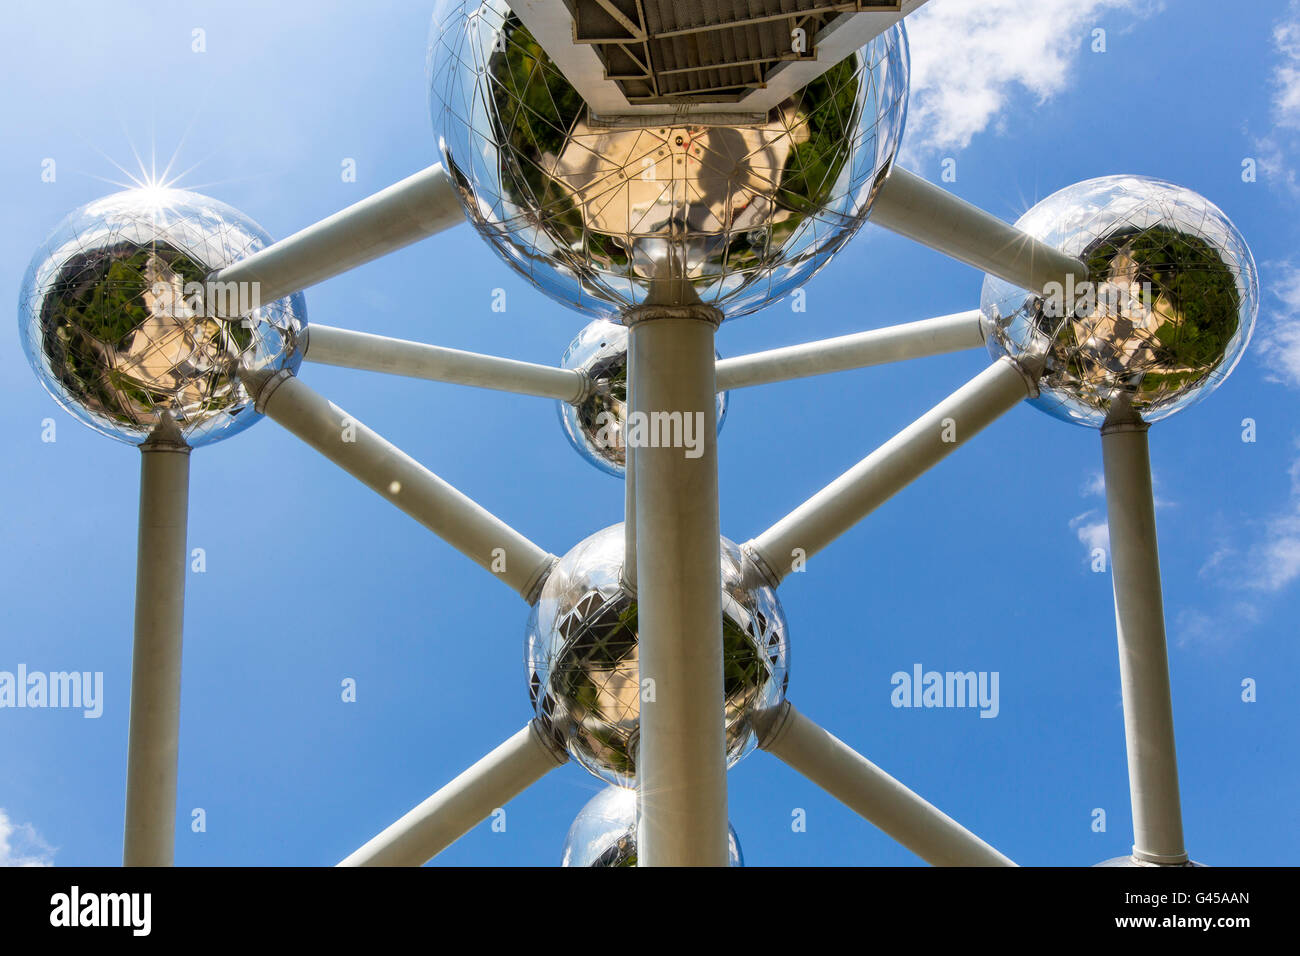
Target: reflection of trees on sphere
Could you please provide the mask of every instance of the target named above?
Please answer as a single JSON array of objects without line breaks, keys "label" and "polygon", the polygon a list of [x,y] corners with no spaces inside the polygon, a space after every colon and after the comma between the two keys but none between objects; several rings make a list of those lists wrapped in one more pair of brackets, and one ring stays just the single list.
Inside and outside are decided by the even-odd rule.
[{"label": "reflection of trees on sphere", "polygon": [[[530,697],[537,715],[575,759],[596,776],[629,786],[635,781],[635,746],[642,689],[638,661],[637,600],[621,583],[624,528],[619,524],[587,538],[565,556],[551,573],[529,621],[527,645]],[[783,700],[788,676],[787,627],[774,591],[766,586],[746,586],[748,560],[734,544],[723,539],[721,552],[723,588],[723,652],[726,742],[729,766],[739,760],[756,746],[751,720],[754,711],[771,707]]]},{"label": "reflection of trees on sphere", "polygon": [[48,391],[73,414],[100,432],[133,443],[141,442],[167,417],[190,445],[198,445],[232,435],[259,417],[238,375],[238,368],[297,368],[298,335],[305,323],[305,307],[300,294],[262,306],[250,288],[227,289],[210,277],[221,268],[264,247],[270,241],[260,228],[229,206],[194,193],[160,188],[126,190],[84,206],[66,218],[32,259],[20,298],[20,331],[29,361]]},{"label": "reflection of trees on sphere", "polygon": [[506,261],[549,295],[589,313],[604,315],[643,301],[656,281],[686,279],[700,299],[732,316],[754,311],[806,282],[861,225],[893,161],[905,119],[908,71],[906,41],[901,26],[886,32],[812,81],[755,124],[707,125],[688,116],[636,126],[592,116],[583,100],[512,10],[500,0],[456,5],[435,28],[431,40],[431,94],[445,162],[460,190],[470,219]]},{"label": "reflection of trees on sphere", "polygon": [[1017,224],[1027,232],[1080,259],[1088,269],[1081,287],[1034,295],[993,277],[985,278],[983,310],[991,328],[990,352],[1043,360],[1045,366],[1036,405],[1055,416],[1086,425],[1101,425],[1119,398],[1149,422],[1167,417],[1218,387],[1236,365],[1248,344],[1258,306],[1258,288],[1253,257],[1237,230],[1214,205],[1190,190],[1146,178],[1115,176],[1085,182],[1058,192],[1031,209]]}]

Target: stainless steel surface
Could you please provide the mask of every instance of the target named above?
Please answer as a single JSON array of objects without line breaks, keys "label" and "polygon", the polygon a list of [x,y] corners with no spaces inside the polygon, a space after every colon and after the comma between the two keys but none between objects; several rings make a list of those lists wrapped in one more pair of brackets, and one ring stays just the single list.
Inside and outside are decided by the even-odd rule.
[{"label": "stainless steel surface", "polygon": [[[301,360],[296,337],[307,321],[301,295],[266,301],[257,288],[208,286],[209,273],[264,248],[271,240],[253,221],[224,203],[187,191],[154,187],[122,191],[78,208],[59,225],[32,258],[19,296],[19,329],[25,353],[40,382],[66,410],[100,433],[132,444],[142,444],[165,415],[171,417],[190,446],[201,446],[237,433],[259,418],[236,370],[297,368]],[[261,305],[243,318],[214,318],[222,301],[233,299]]]},{"label": "stainless steel surface", "polygon": [[[638,796],[636,790],[610,785],[602,790],[582,808],[567,833],[561,859],[561,866],[600,868],[636,867],[638,863]],[[734,867],[743,867],[743,856],[734,827],[728,826],[728,864]]]},{"label": "stainless steel surface", "polygon": [[606,317],[645,300],[653,280],[685,279],[702,301],[735,318],[781,298],[811,278],[860,227],[898,147],[906,112],[908,61],[902,26],[887,31],[791,96],[756,126],[707,125],[689,118],[663,124],[613,127],[594,121],[580,96],[504,1],[455,5],[433,28],[430,51],[432,107],[446,166],[460,192],[469,219],[505,261],[557,301],[594,315]]},{"label": "stainless steel surface", "polygon": [[[550,574],[529,620],[526,647],[530,696],[538,717],[576,760],[599,778],[628,786],[636,783],[634,742],[639,724],[641,680],[638,641],[638,602],[621,584],[624,542],[624,526],[614,525],[586,539],[564,556]],[[789,663],[788,628],[776,594],[770,587],[745,587],[745,559],[734,544],[723,539],[721,551],[725,713],[725,728],[728,763],[734,765],[756,745],[749,719],[756,710],[776,705],[784,698]]]},{"label": "stainless steel surface", "polygon": [[990,327],[989,352],[1046,360],[1046,370],[1035,405],[1052,416],[1089,427],[1100,427],[1119,395],[1147,422],[1161,420],[1205,397],[1225,380],[1247,349],[1258,311],[1258,280],[1253,256],[1239,232],[1216,206],[1190,190],[1157,180],[1135,176],[1110,176],[1073,185],[1043,200],[1018,221],[1017,228],[1081,260],[1088,266],[1085,282],[1044,297],[992,276],[985,280],[981,304]]},{"label": "stainless steel surface", "polygon": [[[620,323],[599,319],[587,325],[572,342],[562,357],[561,366],[565,369],[581,371],[588,381],[589,389],[581,402],[561,402],[558,407],[563,429],[570,443],[583,458],[601,470],[625,478],[628,449],[625,439],[628,413],[631,407],[628,394],[628,329]],[[721,433],[728,407],[728,394],[720,391],[715,402],[716,433]]]}]

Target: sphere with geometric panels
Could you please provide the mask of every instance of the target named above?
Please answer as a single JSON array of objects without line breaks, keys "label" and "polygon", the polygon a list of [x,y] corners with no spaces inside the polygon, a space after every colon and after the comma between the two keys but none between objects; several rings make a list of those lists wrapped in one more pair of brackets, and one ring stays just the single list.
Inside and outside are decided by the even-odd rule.
[{"label": "sphere with geometric panels", "polygon": [[139,445],[167,418],[190,446],[206,445],[241,431],[260,418],[237,370],[296,369],[302,360],[297,338],[306,324],[305,301],[300,293],[265,305],[257,300],[255,287],[229,289],[208,280],[212,273],[269,245],[270,237],[252,220],[224,203],[184,190],[152,187],[125,190],[85,205],[66,217],[37,252],[26,273],[19,301],[19,326],[25,352],[39,380],[60,405],[96,431],[125,442]]},{"label": "sphere with geometric panels", "polygon": [[[626,452],[628,353],[628,331],[625,325],[608,320],[598,319],[585,326],[564,353],[561,362],[563,368],[581,370],[586,374],[590,385],[589,393],[579,402],[559,402],[558,408],[565,435],[578,454],[602,471],[620,478],[626,473]],[[719,392],[716,400],[715,415],[717,433],[721,432],[728,406],[728,393]]]},{"label": "sphere with geometric panels", "polygon": [[[613,868],[637,866],[637,790],[612,785],[602,790],[582,808],[567,833],[561,859],[561,867]],[[733,867],[743,867],[743,856],[734,827],[728,826],[728,864]]]},{"label": "sphere with geometric panels", "polygon": [[[563,866],[743,865],[729,813],[729,769],[758,746],[934,866],[1015,866],[1014,861],[788,701],[790,637],[777,590],[790,575],[855,558],[834,544],[1025,399],[1057,418],[1100,430],[1109,565],[1132,814],[1132,850],[1100,867],[1189,866],[1179,782],[1147,424],[1172,415],[1218,388],[1247,351],[1260,303],[1256,265],[1246,242],[1220,209],[1190,190],[1141,176],[1107,176],[1060,190],[1010,225],[896,163],[908,111],[910,59],[903,21],[927,0],[755,0],[732,4],[619,0],[438,0],[426,74],[440,159],[273,243],[255,223],[223,203],[167,186],[145,185],[88,204],[69,216],[31,260],[19,301],[20,339],[37,376],[56,401],[91,428],[140,448],[140,492],[122,859],[127,866],[175,864],[180,796],[178,759],[191,500],[235,518],[246,495],[190,495],[191,448],[234,435],[264,415],[482,569],[529,607],[524,652],[531,708],[513,733],[396,820],[374,818],[375,801],[357,799],[356,835],[371,834],[340,866],[422,866],[486,820],[570,759],[603,783],[567,832]],[[568,441],[597,468],[624,477],[632,447],[636,478],[607,500],[527,455],[515,418],[494,443],[512,457],[509,485],[522,500],[545,485],[584,496],[572,511],[599,528],[560,558],[314,389],[303,363],[486,389],[557,403]],[[986,348],[996,359],[873,449],[876,425],[931,389],[916,372],[886,382],[879,406],[849,409],[865,455],[738,546],[721,535],[720,490],[793,479],[808,440],[752,431],[747,468],[723,469],[709,428],[722,428],[731,391]],[[469,261],[441,248],[399,304],[412,339],[307,323],[302,292],[466,222],[529,285],[589,320],[556,367],[432,342],[464,319],[426,293],[470,280]],[[831,261],[867,220],[986,274],[979,309],[899,321],[717,360],[718,325],[786,298]],[[918,303],[936,281],[877,260],[852,275],[845,315],[876,308],[871,289],[910,280]],[[847,620],[879,623],[880,574],[840,570],[831,581],[855,581]],[[104,568],[96,527],[50,553]],[[449,740],[483,723],[476,694],[448,715]],[[815,427],[845,392],[829,383],[798,422]],[[926,595],[902,586],[883,595],[908,614]],[[1024,13],[1006,28],[1048,27],[1051,13]],[[79,514],[93,522],[106,501],[98,486]],[[827,646],[824,658],[844,668],[853,648]],[[493,599],[464,591],[456,606],[482,609]],[[505,326],[489,333],[509,350],[523,340]],[[364,645],[376,610],[357,604]],[[425,425],[438,398],[411,406]],[[840,458],[845,430],[821,440]],[[241,758],[241,740],[211,739]],[[47,512],[68,510],[52,491]]]},{"label": "sphere with geometric panels", "polygon": [[505,0],[445,4],[434,23],[429,50],[431,106],[445,164],[457,184],[469,220],[500,256],[537,288],[566,305],[596,316],[609,316],[644,301],[656,289],[689,287],[688,294],[732,317],[758,310],[807,282],[861,227],[895,157],[905,124],[909,71],[907,43],[901,22],[845,57],[755,122],[712,122],[683,115],[647,124],[610,122],[595,114]]},{"label": "sphere with geometric panels", "polygon": [[1239,232],[1216,206],[1190,190],[1143,176],[1111,176],[1083,182],[1055,193],[1031,209],[1016,224],[1021,230],[1084,262],[1087,279],[1035,295],[993,276],[986,277],[981,303],[990,331],[989,352],[1045,363],[1039,394],[1031,403],[1055,417],[1089,427],[1101,426],[1118,400],[1149,422],[1161,420],[1204,398],[1227,378],[1248,347],[1258,308],[1258,282],[1253,256]]},{"label": "sphere with geometric panels", "polygon": [[[537,715],[559,745],[595,776],[621,786],[634,786],[636,779],[636,750],[642,689],[638,661],[637,597],[623,583],[624,525],[608,527],[577,544],[552,570],[529,619],[526,644],[530,696]],[[757,745],[751,718],[756,712],[778,706],[784,699],[788,678],[789,654],[786,620],[773,588],[750,584],[758,574],[740,548],[724,538],[721,543],[725,728],[728,767],[735,764]]]}]

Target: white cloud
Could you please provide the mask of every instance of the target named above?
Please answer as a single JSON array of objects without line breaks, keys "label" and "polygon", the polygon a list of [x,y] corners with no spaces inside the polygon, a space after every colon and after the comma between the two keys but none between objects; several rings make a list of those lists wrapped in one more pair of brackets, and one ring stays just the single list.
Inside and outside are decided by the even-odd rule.
[{"label": "white cloud", "polygon": [[1236,558],[1237,552],[1233,547],[1227,544],[1223,544],[1216,549],[1202,565],[1198,573],[1202,578],[1213,579],[1218,573],[1221,568],[1227,567],[1230,561]]},{"label": "white cloud", "polygon": [[1270,135],[1257,140],[1259,165],[1267,179],[1285,186],[1293,195],[1300,195],[1300,178],[1292,164],[1290,155],[1295,146],[1295,132],[1300,130],[1300,0],[1291,0],[1286,14],[1273,28],[1273,48],[1279,59],[1272,76],[1272,118],[1274,127]]},{"label": "white cloud", "polygon": [[1000,123],[1011,96],[1024,91],[1042,103],[1067,88],[1077,58],[1088,48],[1101,13],[1117,9],[1143,12],[1151,7],[1149,0],[932,0],[906,20],[911,43],[912,79],[909,113],[908,151],[921,154],[966,147],[975,136]]},{"label": "white cloud", "polygon": [[[1069,521],[1069,526],[1086,550],[1089,561],[1097,549],[1102,549],[1108,556],[1110,547],[1108,524],[1104,511],[1093,508],[1077,516]],[[1104,475],[1100,472],[1093,472],[1087,476],[1080,490],[1081,497],[1104,497],[1105,493]]]},{"label": "white cloud", "polygon": [[1175,620],[1172,632],[1178,647],[1202,646],[1208,648],[1222,647],[1233,642],[1245,629],[1259,621],[1260,615],[1258,608],[1248,602],[1238,601],[1221,613],[1213,616],[1194,609],[1185,609],[1179,612]]},{"label": "white cloud", "polygon": [[1275,121],[1281,126],[1300,130],[1300,2],[1292,0],[1285,18],[1276,25],[1273,32],[1274,47],[1284,60],[1274,71],[1274,88],[1273,107]]},{"label": "white cloud", "polygon": [[1291,494],[1287,507],[1265,520],[1263,538],[1252,551],[1252,561],[1244,582],[1253,589],[1268,592],[1281,591],[1300,578],[1300,457],[1290,466]]},{"label": "white cloud", "polygon": [[[1179,646],[1215,646],[1227,643],[1258,622],[1271,605],[1268,596],[1281,594],[1300,580],[1300,442],[1296,442],[1297,454],[1288,469],[1291,484],[1290,493],[1284,504],[1263,520],[1244,521],[1240,529],[1225,536],[1201,567],[1199,573],[1201,579],[1216,587],[1217,597],[1207,592],[1201,596],[1204,601],[1221,605],[1207,612],[1191,607],[1180,610],[1174,620],[1173,633]],[[1300,388],[1300,380],[1293,380],[1287,384]]]},{"label": "white cloud", "polygon": [[1109,553],[1110,548],[1108,525],[1104,515],[1098,516],[1098,512],[1094,509],[1077,516],[1070,521],[1070,527],[1076,534],[1079,540],[1084,546],[1090,556],[1099,548]]},{"label": "white cloud", "polygon": [[1260,550],[1257,574],[1248,582],[1254,587],[1268,591],[1279,591],[1300,577],[1300,513],[1291,513],[1278,516],[1268,522],[1264,542]]},{"label": "white cloud", "polygon": [[1293,263],[1266,263],[1264,267],[1264,284],[1278,300],[1278,306],[1269,313],[1269,318],[1259,338],[1257,347],[1270,369],[1269,380],[1300,389],[1300,266]]},{"label": "white cloud", "polygon": [[1192,607],[1180,611],[1175,619],[1173,632],[1177,646],[1184,647],[1195,645],[1214,645],[1220,641],[1222,630],[1221,625],[1212,617]]},{"label": "white cloud", "polygon": [[1245,590],[1246,598],[1236,597],[1228,605],[1207,613],[1194,608],[1185,608],[1176,616],[1174,632],[1179,646],[1223,644],[1260,620],[1268,602],[1258,603],[1264,596],[1281,593],[1300,579],[1300,456],[1290,465],[1291,493],[1285,506],[1260,523],[1253,522],[1240,536],[1248,542],[1244,548],[1228,542],[1217,548],[1200,570],[1201,577],[1239,595]]},{"label": "white cloud", "polygon": [[11,821],[6,811],[0,808],[0,867],[29,867],[52,866],[54,851],[39,836],[30,824],[16,824]]}]

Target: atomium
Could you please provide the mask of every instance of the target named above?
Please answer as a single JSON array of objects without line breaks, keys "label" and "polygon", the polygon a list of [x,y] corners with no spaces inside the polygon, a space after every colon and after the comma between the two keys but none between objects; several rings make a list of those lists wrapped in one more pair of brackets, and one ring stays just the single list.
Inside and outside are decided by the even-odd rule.
[{"label": "atomium", "polygon": [[[300,294],[275,302],[260,304],[254,288],[214,289],[210,274],[265,247],[271,240],[252,220],[225,204],[192,192],[153,187],[130,189],[90,203],[67,216],[35,254],[26,273],[19,301],[19,326],[26,355],[42,384],[64,408],[99,432],[129,443],[142,443],[166,416],[173,420],[190,446],[212,443],[244,429],[258,418],[237,370],[296,370],[301,361],[296,339],[306,323],[305,301]],[[215,299],[229,296],[240,303],[227,319]]]},{"label": "atomium", "polygon": [[[638,664],[637,598],[624,583],[623,566],[625,531],[622,524],[603,529],[575,546],[552,570],[528,622],[526,650],[530,696],[538,717],[571,756],[598,777],[625,787],[636,781],[636,744],[642,688]],[[752,716],[783,701],[788,681],[789,655],[786,620],[772,588],[746,584],[756,578],[748,559],[734,543],[723,539],[721,547],[725,729],[728,766],[734,765],[756,746]]]},{"label": "atomium", "polygon": [[[629,408],[627,389],[628,367],[628,330],[624,325],[608,320],[596,320],[586,325],[562,356],[561,367],[580,370],[588,377],[589,393],[579,402],[563,402],[559,404],[561,424],[573,448],[586,460],[603,471],[621,477],[626,470],[626,428]],[[716,428],[719,434],[725,421],[728,404],[728,393],[720,392],[717,397],[715,410]]]},{"label": "atomium", "polygon": [[1076,184],[1043,200],[1020,219],[1017,227],[1085,263],[1088,277],[1074,286],[1064,283],[1046,295],[1029,294],[1002,279],[987,277],[981,304],[992,331],[989,352],[1042,361],[1046,367],[1034,405],[1058,418],[1088,426],[1101,426],[1119,397],[1148,423],[1163,419],[1204,398],[1227,378],[1247,348],[1258,310],[1258,284],[1253,256],[1239,232],[1216,206],[1190,190],[1148,177],[1112,176]]},{"label": "atomium", "polygon": [[[599,868],[636,867],[637,863],[637,790],[612,785],[602,790],[582,808],[567,833],[561,857],[561,866]],[[743,867],[743,856],[735,829],[728,826],[728,864],[734,867]]]},{"label": "atomium", "polygon": [[[630,866],[647,860],[740,865],[740,847],[726,820],[726,770],[760,745],[934,864],[1011,865],[1011,860],[807,718],[786,699],[790,650],[779,582],[1003,413],[1027,400],[1060,419],[1103,429],[1116,615],[1134,811],[1134,852],[1101,865],[1182,865],[1183,843],[1163,624],[1150,478],[1146,425],[1186,408],[1221,385],[1245,353],[1258,311],[1259,287],[1251,250],[1220,209],[1190,190],[1139,176],[1112,176],[1067,187],[1037,205],[1013,229],[895,165],[908,110],[909,54],[901,19],[879,4],[800,3],[811,23],[851,36],[832,58],[793,48],[785,12],[739,4],[719,22],[658,31],[696,59],[681,69],[640,65],[705,82],[728,44],[681,37],[743,29],[769,48],[741,61],[759,90],[784,66],[816,67],[772,91],[772,106],[743,120],[695,96],[654,115],[596,113],[505,0],[450,2],[434,17],[427,81],[442,161],[274,245],[251,220],[214,199],[158,186],[122,192],[76,210],[35,254],[19,299],[19,332],[38,379],[63,407],[95,430],[142,448],[136,648],[129,747],[125,859],[153,865],[173,863],[189,457],[153,435],[202,446],[238,432],[264,413],[490,572],[532,606],[525,633],[526,678],[533,715],[525,727],[346,859],[345,865],[423,863],[569,756],[609,787],[585,806],[567,835],[564,866]],[[742,547],[719,535],[718,461],[712,440],[698,450],[621,441],[645,394],[720,428],[730,406],[712,337],[718,320],[753,313],[809,281],[875,213],[877,223],[988,272],[978,310],[742,356],[726,363],[733,389],[988,346],[995,363]],[[303,361],[398,374],[559,400],[566,437],[584,459],[615,476],[626,473],[624,444],[637,449],[621,522],[594,533],[558,559],[297,379]],[[542,293],[594,318],[553,367],[317,325],[308,338],[302,289],[451,227],[462,215],[493,250]],[[596,3],[649,44],[646,9],[660,17],[673,3]],[[230,265],[287,295],[269,304],[214,282]],[[653,652],[675,694],[654,699],[639,664]],[[536,0],[524,12],[564,18],[587,5]],[[664,721],[664,699],[683,703],[689,733]]]},{"label": "atomium", "polygon": [[433,27],[429,53],[432,114],[446,165],[457,183],[469,220],[506,262],[553,299],[593,315],[609,316],[648,299],[656,285],[686,284],[697,299],[721,309],[728,318],[755,311],[802,285],[827,262],[862,225],[894,159],[905,126],[909,65],[905,33],[901,23],[835,65],[775,109],[764,124],[744,126],[681,122],[647,127],[611,124],[594,115],[525,26],[502,0],[451,4]]}]

